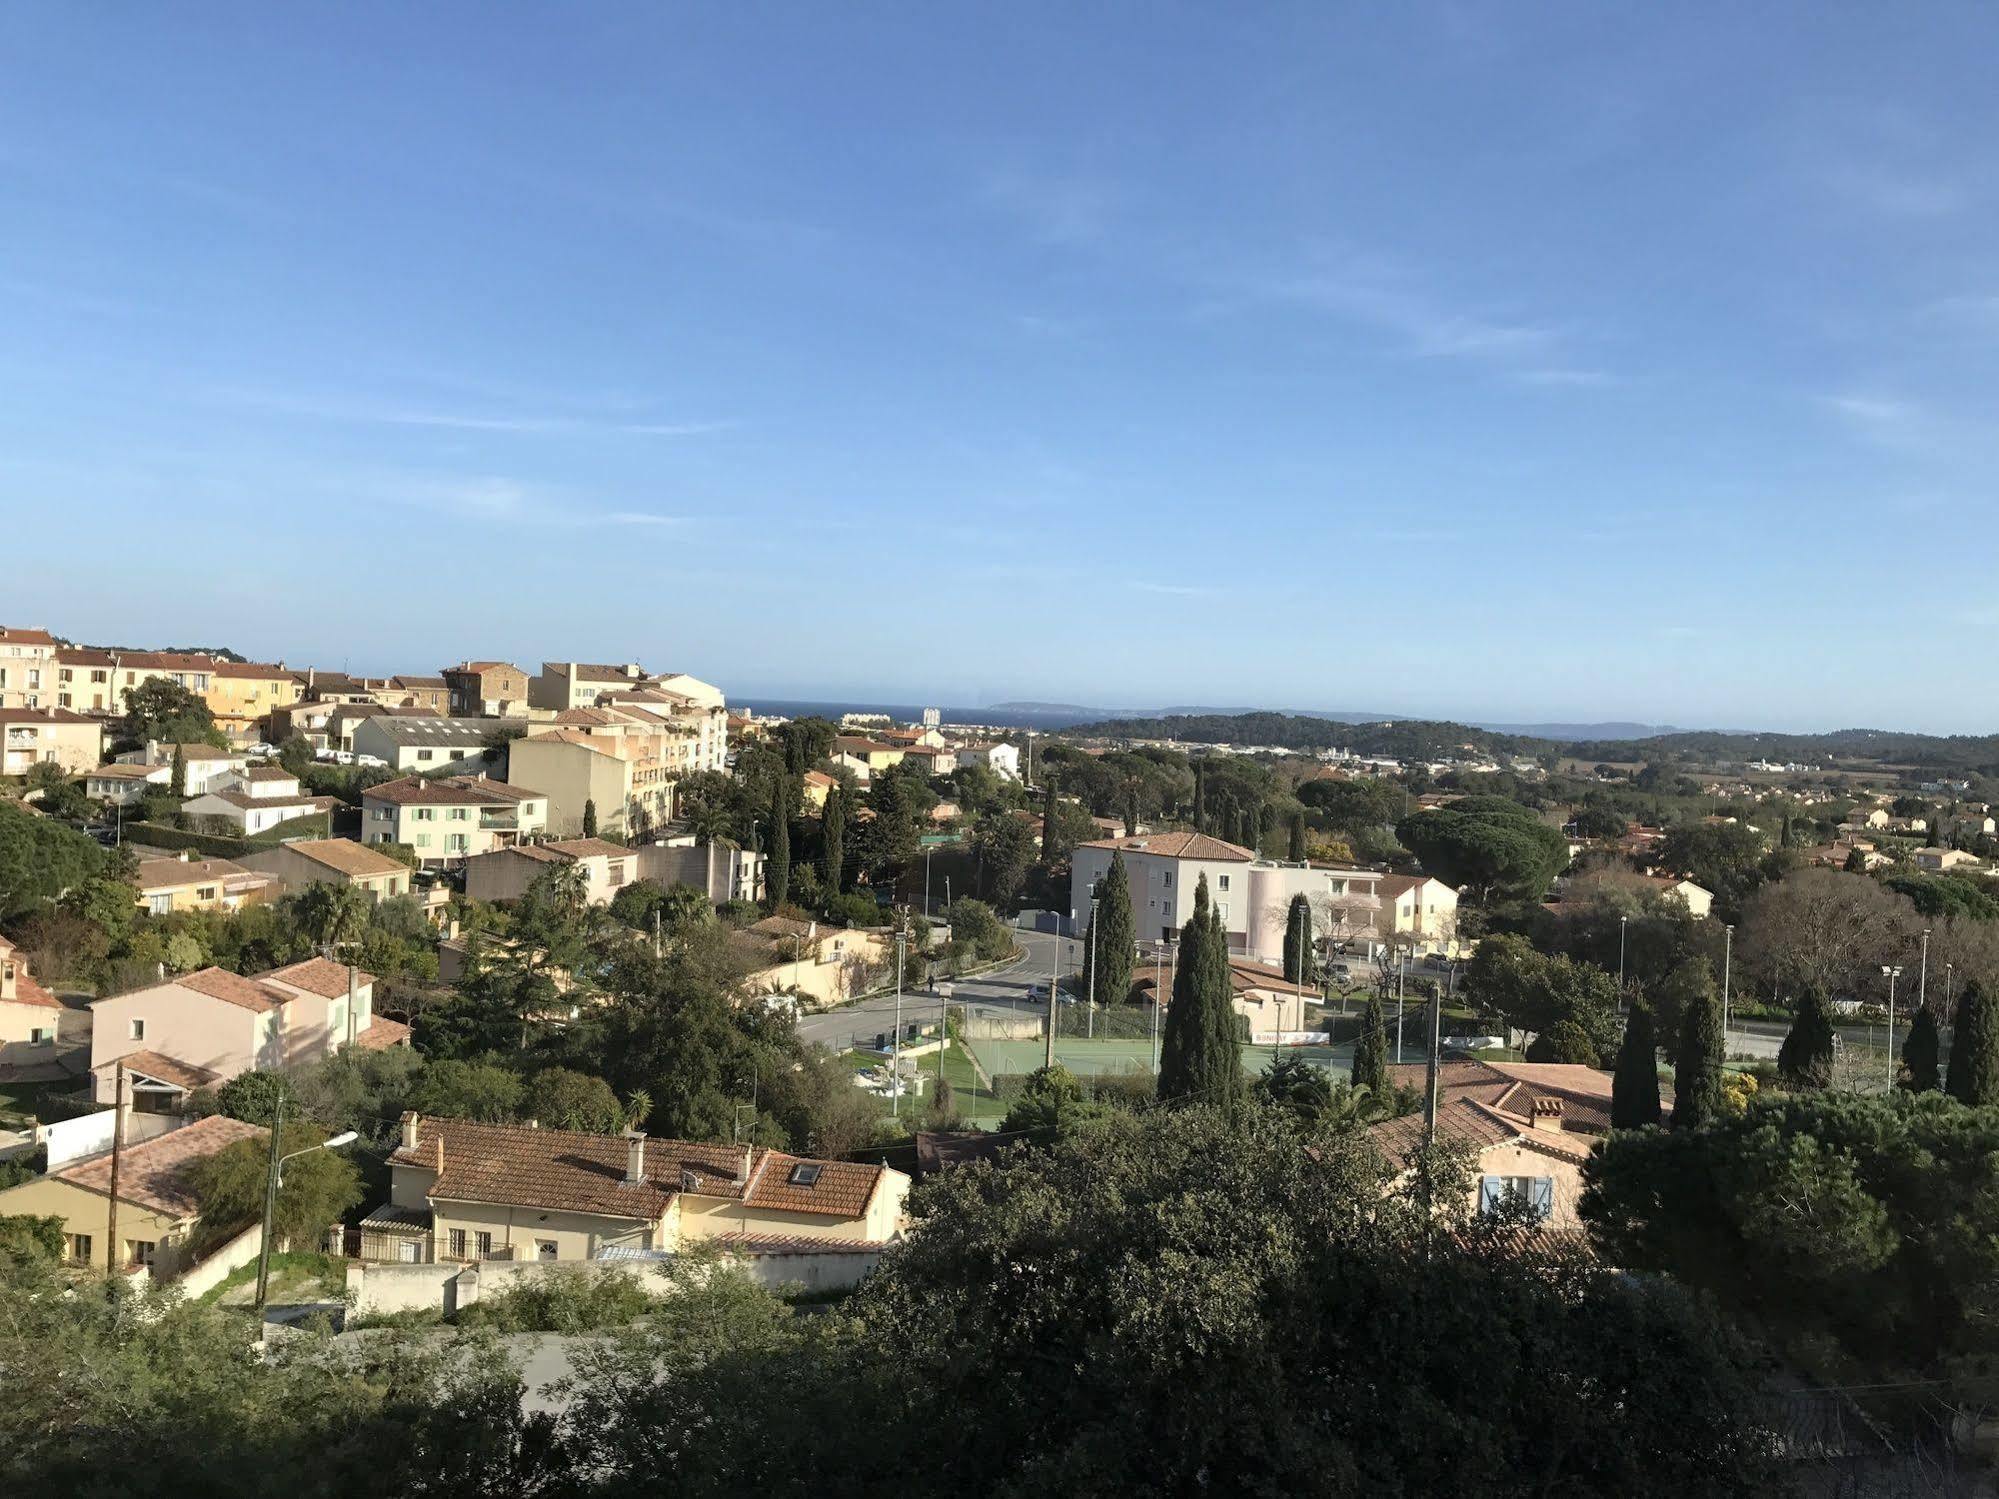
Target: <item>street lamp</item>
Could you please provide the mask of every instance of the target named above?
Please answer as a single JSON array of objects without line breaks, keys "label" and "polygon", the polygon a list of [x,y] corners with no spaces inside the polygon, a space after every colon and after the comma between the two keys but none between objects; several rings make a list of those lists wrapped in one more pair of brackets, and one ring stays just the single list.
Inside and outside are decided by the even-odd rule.
[{"label": "street lamp", "polygon": [[1889,984],[1887,1019],[1887,1040],[1890,1090],[1894,1085],[1896,1073],[1894,1042],[1895,1004],[1895,983],[1903,970],[1901,965],[1881,965],[1881,972],[1888,978]]},{"label": "street lamp", "polygon": [[1724,926],[1725,944],[1723,995],[1723,1028],[1724,1036],[1723,1055],[1725,1060],[1726,1056],[1727,1038],[1730,1019],[1730,989],[1732,965],[1732,936],[1733,928],[1732,924]]},{"label": "street lamp", "polygon": [[1628,928],[1628,915],[1620,915],[1620,934],[1618,983],[1621,996],[1625,984],[1626,974],[1626,939]]},{"label": "street lamp", "polygon": [[278,1192],[282,1185],[282,1170],[286,1162],[317,1151],[343,1148],[357,1140],[357,1131],[343,1131],[316,1145],[282,1155],[279,1150],[284,1102],[280,1097],[270,1129],[271,1142],[267,1180],[267,1189],[260,1244],[258,1278],[255,1304],[260,1311],[265,1306],[268,1288],[272,1225]]}]

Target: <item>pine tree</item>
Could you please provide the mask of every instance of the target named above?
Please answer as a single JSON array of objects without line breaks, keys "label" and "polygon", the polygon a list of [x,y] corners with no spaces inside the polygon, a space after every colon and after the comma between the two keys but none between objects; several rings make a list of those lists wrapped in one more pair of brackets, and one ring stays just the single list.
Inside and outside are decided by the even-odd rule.
[{"label": "pine tree", "polygon": [[1953,1021],[1946,1087],[1949,1095],[1969,1105],[1999,1104],[1999,1016],[1977,980],[1968,981],[1957,1005]]},{"label": "pine tree", "polygon": [[1240,1049],[1232,1003],[1225,932],[1210,900],[1204,875],[1197,884],[1194,913],[1182,931],[1172,1000],[1163,1029],[1158,1094],[1161,1099],[1188,1099],[1223,1107],[1230,1107],[1244,1094]]},{"label": "pine tree", "polygon": [[1108,870],[1096,889],[1098,897],[1086,952],[1087,992],[1098,1004],[1123,1004],[1130,997],[1136,940],[1135,919],[1130,896],[1129,880],[1120,851],[1114,851]]},{"label": "pine tree", "polygon": [[1671,1123],[1673,1129],[1693,1128],[1719,1116],[1723,1108],[1722,1071],[1725,1058],[1725,1041],[1719,1009],[1711,986],[1699,986],[1690,993],[1684,1007],[1675,1067],[1675,1100]]},{"label": "pine tree", "polygon": [[1792,1025],[1779,1049],[1778,1070],[1786,1085],[1796,1091],[1823,1089],[1832,1086],[1835,1049],[1835,1029],[1829,1005],[1823,988],[1811,983],[1801,992]]},{"label": "pine tree", "polygon": [[187,765],[184,749],[177,743],[172,751],[169,788],[172,797],[183,800],[187,795]]},{"label": "pine tree", "polygon": [[1283,952],[1285,979],[1294,985],[1314,982],[1314,948],[1310,903],[1307,896],[1301,893],[1293,896],[1289,906]]},{"label": "pine tree", "polygon": [[1941,1053],[1939,1032],[1934,1015],[1928,1006],[1922,1006],[1917,1012],[1901,1052],[1903,1069],[1897,1085],[1910,1092],[1936,1091],[1941,1085],[1939,1062]]},{"label": "pine tree", "polygon": [[582,836],[586,838],[595,838],[598,833],[598,815],[594,799],[586,799],[582,819]]},{"label": "pine tree", "polygon": [[1365,1003],[1358,1032],[1355,1039],[1350,1074],[1352,1085],[1356,1088],[1365,1087],[1376,1099],[1385,1096],[1388,1084],[1387,1062],[1388,1046],[1385,1012],[1379,992],[1370,992]]},{"label": "pine tree", "polygon": [[1653,1015],[1649,1005],[1639,1002],[1633,1006],[1627,1021],[1614,1073],[1611,1121],[1614,1128],[1637,1128],[1659,1124],[1662,1116],[1657,1067],[1657,1047]]},{"label": "pine tree", "polygon": [[843,787],[836,786],[828,794],[822,814],[822,871],[825,887],[832,895],[842,893],[844,886],[844,836],[847,819],[846,794]]},{"label": "pine tree", "polygon": [[1288,857],[1292,862],[1304,862],[1306,858],[1306,825],[1303,813],[1294,813],[1290,819]]},{"label": "pine tree", "polygon": [[788,898],[790,866],[790,822],[787,792],[791,784],[787,776],[780,774],[774,778],[771,811],[771,843],[767,858],[767,871],[766,889],[771,909],[775,911],[783,907]]}]

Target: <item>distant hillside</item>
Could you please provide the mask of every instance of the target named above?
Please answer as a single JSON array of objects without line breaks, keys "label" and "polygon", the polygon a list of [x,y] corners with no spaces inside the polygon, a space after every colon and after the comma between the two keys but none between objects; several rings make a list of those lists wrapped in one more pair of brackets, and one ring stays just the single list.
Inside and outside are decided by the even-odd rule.
[{"label": "distant hillside", "polygon": [[1322,717],[1262,712],[1227,715],[1208,714],[1121,718],[1076,726],[1068,732],[1087,737],[1176,740],[1189,743],[1270,745],[1312,754],[1324,749],[1346,749],[1356,754],[1401,759],[1428,759],[1462,755],[1467,749],[1480,754],[1535,753],[1555,749],[1551,742],[1495,732],[1460,723],[1411,719],[1354,724]]},{"label": "distant hillside", "polygon": [[1579,758],[1618,761],[1683,758],[1707,762],[1763,759],[1786,763],[1880,762],[1999,775],[1999,736],[1940,736],[1870,729],[1845,729],[1823,734],[1788,734],[1764,732],[1680,732],[1639,739],[1602,738],[1569,743],[1567,752]]}]

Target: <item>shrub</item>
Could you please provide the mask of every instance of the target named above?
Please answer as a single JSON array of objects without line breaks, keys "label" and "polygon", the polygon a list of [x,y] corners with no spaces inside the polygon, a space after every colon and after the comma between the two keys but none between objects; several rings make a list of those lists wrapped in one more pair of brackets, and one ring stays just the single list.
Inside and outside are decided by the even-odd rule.
[{"label": "shrub", "polygon": [[576,1333],[628,1325],[653,1309],[654,1299],[644,1288],[637,1275],[606,1267],[576,1272],[545,1272],[461,1309],[458,1318],[460,1326],[488,1327],[501,1332],[541,1332]]}]

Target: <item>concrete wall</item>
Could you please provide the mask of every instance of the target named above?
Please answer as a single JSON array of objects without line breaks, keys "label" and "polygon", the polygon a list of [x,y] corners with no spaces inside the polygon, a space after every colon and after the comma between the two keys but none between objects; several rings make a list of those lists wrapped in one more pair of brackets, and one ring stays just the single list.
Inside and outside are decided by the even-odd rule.
[{"label": "concrete wall", "polygon": [[[35,1139],[47,1149],[47,1170],[52,1171],[79,1160],[109,1152],[112,1148],[117,1110],[108,1108],[97,1112],[38,1126]],[[125,1140],[127,1145],[133,1145],[179,1128],[190,1121],[178,1115],[137,1112],[127,1109]]]},{"label": "concrete wall", "polygon": [[[256,1260],[261,1250],[261,1223],[246,1229],[213,1251],[205,1258],[185,1268],[175,1281],[180,1290],[189,1298],[199,1297],[221,1283],[233,1271]],[[155,1265],[156,1278],[163,1278],[158,1273],[163,1269],[172,1274],[172,1266]]]}]

